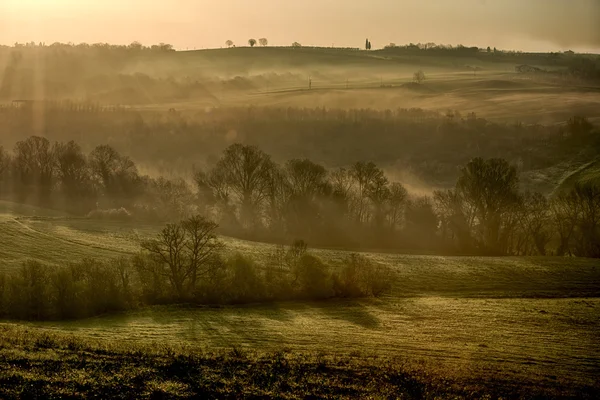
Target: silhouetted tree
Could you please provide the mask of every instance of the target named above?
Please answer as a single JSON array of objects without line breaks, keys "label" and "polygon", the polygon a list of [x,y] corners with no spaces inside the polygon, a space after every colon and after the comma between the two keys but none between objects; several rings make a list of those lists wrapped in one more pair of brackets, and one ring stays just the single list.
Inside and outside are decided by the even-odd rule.
[{"label": "silhouetted tree", "polygon": [[292,47],[297,48],[298,48],[303,46],[298,42],[293,42],[292,45]]},{"label": "silhouetted tree", "polygon": [[257,41],[254,39],[250,39],[249,38],[248,43],[251,47],[254,47],[256,45]]},{"label": "silhouetted tree", "polygon": [[435,237],[438,223],[438,219],[434,211],[433,205],[430,198],[426,197],[419,197],[408,202],[405,213],[406,227],[405,231],[410,244],[416,248],[430,248],[434,247],[436,242]]},{"label": "silhouetted tree", "polygon": [[93,179],[99,184],[103,191],[111,201],[124,201],[127,205],[139,192],[140,179],[135,165],[129,157],[121,156],[113,147],[106,145],[99,145],[90,154],[89,159],[89,163]]},{"label": "silhouetted tree", "polygon": [[260,38],[259,40],[259,44],[264,47],[268,45],[268,39],[266,38]]},{"label": "silhouetted tree", "polygon": [[200,216],[195,216],[175,224],[168,224],[155,239],[143,241],[140,246],[151,256],[153,264],[145,267],[147,271],[159,273],[163,278],[168,280],[174,294],[182,301],[193,294],[199,278],[209,273],[212,265],[211,260],[222,247],[215,234],[216,224]]},{"label": "silhouetted tree", "polygon": [[551,211],[549,201],[540,193],[526,193],[523,199],[523,206],[520,215],[521,224],[523,229],[522,235],[526,241],[530,243],[534,251],[528,249],[523,253],[527,254],[536,253],[540,255],[546,255],[546,248],[552,237],[551,230]]},{"label": "silhouetted tree", "polygon": [[321,209],[319,201],[320,197],[325,195],[330,192],[330,187],[327,181],[327,172],[323,166],[314,163],[306,159],[302,160],[296,159],[286,162],[285,173],[289,189],[289,194],[286,203],[288,225],[292,235],[312,239],[314,233],[320,230],[319,225],[322,221]]},{"label": "silhouetted tree", "polygon": [[474,236],[480,249],[487,253],[494,254],[506,254],[508,238],[516,224],[516,211],[520,205],[520,197],[518,191],[518,180],[516,167],[509,165],[504,159],[493,159],[485,160],[481,158],[474,158],[462,170],[456,186],[456,190],[461,200],[465,203],[466,207],[472,210],[476,219]]},{"label": "silhouetted tree", "polygon": [[73,141],[66,143],[56,143],[53,150],[55,154],[57,174],[63,192],[69,200],[76,204],[71,204],[70,207],[78,206],[77,202],[81,202],[83,197],[92,195],[92,191],[90,173],[85,155],[83,154],[79,145]]},{"label": "silhouetted tree", "polygon": [[55,155],[49,141],[44,137],[33,136],[25,140],[17,142],[15,146],[13,160],[15,171],[21,186],[21,195],[25,195],[25,191],[33,190],[38,192],[39,200],[48,202],[54,181],[54,175]]},{"label": "silhouetted tree", "polygon": [[236,198],[239,205],[240,219],[242,223],[245,227],[256,226],[258,214],[261,210],[264,203],[269,194],[270,178],[274,165],[269,156],[254,146],[247,146],[239,144],[234,144],[227,148],[215,168],[222,171],[223,178]]},{"label": "silhouetted tree", "polygon": [[234,43],[232,42],[234,41],[228,40],[226,42],[227,47],[230,48],[232,47]]}]

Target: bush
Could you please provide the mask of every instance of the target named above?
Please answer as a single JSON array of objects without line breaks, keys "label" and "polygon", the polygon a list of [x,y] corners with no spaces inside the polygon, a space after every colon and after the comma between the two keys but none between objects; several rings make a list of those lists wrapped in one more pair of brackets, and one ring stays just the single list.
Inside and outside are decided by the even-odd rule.
[{"label": "bush", "polygon": [[248,303],[263,300],[265,297],[265,289],[264,280],[254,262],[240,253],[238,253],[228,260],[227,267],[230,272],[230,280],[228,290],[231,301],[235,303]]},{"label": "bush", "polygon": [[0,314],[12,318],[32,320],[83,318],[108,312],[124,310],[131,306],[133,298],[129,285],[129,265],[123,262],[103,263],[93,260],[83,260],[82,262],[61,267],[48,266],[35,261],[26,261],[16,273],[0,277],[0,288],[2,292],[0,296]]},{"label": "bush", "polygon": [[333,275],[333,286],[336,297],[348,297],[379,296],[387,292],[391,289],[391,270],[383,266],[377,265],[365,257],[358,254],[352,254],[344,261],[344,265],[339,272]]},{"label": "bush", "polygon": [[310,254],[303,254],[295,266],[293,271],[295,287],[300,298],[317,299],[324,299],[334,296],[331,277],[327,270],[327,266],[318,258]]}]

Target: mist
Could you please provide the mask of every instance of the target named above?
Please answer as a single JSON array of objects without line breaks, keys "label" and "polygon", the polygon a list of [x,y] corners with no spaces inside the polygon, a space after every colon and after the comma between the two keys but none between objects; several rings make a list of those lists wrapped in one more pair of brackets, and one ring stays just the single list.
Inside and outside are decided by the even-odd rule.
[{"label": "mist", "polygon": [[502,1],[482,0],[432,1],[426,2],[381,0],[351,3],[339,0],[322,1],[310,0],[296,4],[271,0],[257,0],[250,5],[240,0],[231,0],[219,2],[199,2],[187,0],[156,2],[129,1],[125,5],[115,1],[87,1],[84,7],[70,0],[43,2],[31,0],[4,0],[0,6],[0,43],[11,44],[15,42],[105,42],[126,44],[136,40],[146,43],[170,42],[178,49],[222,47],[227,39],[244,46],[250,36],[268,36],[272,45],[288,45],[294,41],[324,46],[360,46],[366,35],[377,48],[391,42],[399,43],[420,42],[452,43],[528,51],[553,51],[570,49],[582,52],[600,52],[600,3],[593,0],[570,1],[562,0]]}]

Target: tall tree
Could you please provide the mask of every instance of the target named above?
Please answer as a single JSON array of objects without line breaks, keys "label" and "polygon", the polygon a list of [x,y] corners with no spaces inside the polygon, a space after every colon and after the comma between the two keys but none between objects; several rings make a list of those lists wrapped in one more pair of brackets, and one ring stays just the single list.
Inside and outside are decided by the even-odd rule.
[{"label": "tall tree", "polygon": [[507,238],[516,224],[515,213],[520,204],[520,199],[518,191],[518,180],[516,168],[503,159],[493,159],[485,160],[481,158],[474,158],[462,170],[455,188],[463,200],[474,210],[477,221],[476,236],[480,247],[484,252],[494,254],[505,254],[507,250]]},{"label": "tall tree", "polygon": [[57,175],[61,185],[61,189],[68,199],[74,202],[82,201],[82,196],[91,195],[91,182],[90,173],[85,155],[83,154],[79,145],[73,141],[66,143],[55,143],[53,152],[54,151],[56,159],[56,163]]},{"label": "tall tree", "polygon": [[21,187],[25,192],[20,192],[23,194],[30,189],[32,189],[40,195],[39,200],[48,201],[54,182],[54,175],[55,155],[49,141],[44,137],[33,136],[25,140],[17,142],[14,151],[14,163],[17,174],[20,180]]},{"label": "tall tree", "polygon": [[199,216],[195,216],[175,224],[169,224],[159,233],[155,239],[144,241],[140,245],[150,256],[154,264],[144,268],[152,268],[152,273],[158,272],[163,278],[168,280],[174,294],[179,300],[184,300],[191,296],[196,288],[198,279],[210,273],[210,269],[213,265],[211,258],[215,256],[222,246],[215,235],[216,224]]},{"label": "tall tree", "polygon": [[227,148],[215,168],[220,171],[218,173],[223,175],[224,180],[235,195],[239,206],[240,219],[243,226],[248,227],[256,226],[258,216],[266,199],[269,194],[271,173],[273,172],[274,165],[269,156],[254,146],[250,146],[238,144],[234,144]]}]

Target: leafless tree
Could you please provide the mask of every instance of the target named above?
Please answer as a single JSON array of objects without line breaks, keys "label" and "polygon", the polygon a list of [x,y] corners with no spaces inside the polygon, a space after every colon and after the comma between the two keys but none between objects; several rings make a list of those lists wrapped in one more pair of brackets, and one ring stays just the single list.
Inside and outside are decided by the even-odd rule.
[{"label": "leafless tree", "polygon": [[259,44],[264,47],[266,47],[268,44],[268,39],[266,38],[260,38],[259,40]]},{"label": "leafless tree", "polygon": [[38,188],[42,199],[47,199],[51,191],[53,183],[54,175],[55,156],[49,141],[44,137],[33,136],[25,140],[17,142],[14,151],[14,164],[22,185],[26,187],[32,185]]},{"label": "leafless tree", "polygon": [[253,226],[256,222],[256,218],[270,192],[271,174],[274,169],[274,164],[269,156],[254,146],[248,146],[239,144],[235,144],[230,146],[224,151],[224,155],[217,164],[215,174],[223,174],[223,179],[231,191],[235,196],[239,205],[241,223],[246,227]]},{"label": "leafless tree", "polygon": [[210,273],[211,264],[211,258],[216,255],[222,247],[216,236],[215,231],[218,225],[200,216],[195,216],[175,224],[168,224],[158,235],[156,239],[141,242],[141,248],[148,253],[158,269],[159,274],[169,282],[173,291],[179,299],[184,299],[190,296],[196,287],[199,278]]},{"label": "leafless tree", "polygon": [[226,43],[227,47],[230,48],[232,47],[234,43],[233,42],[232,40],[227,40]]},{"label": "leafless tree", "polygon": [[69,198],[75,199],[80,192],[86,189],[90,176],[86,158],[78,144],[73,141],[66,143],[55,143],[53,152],[55,153],[57,174],[61,184],[62,189]]}]

